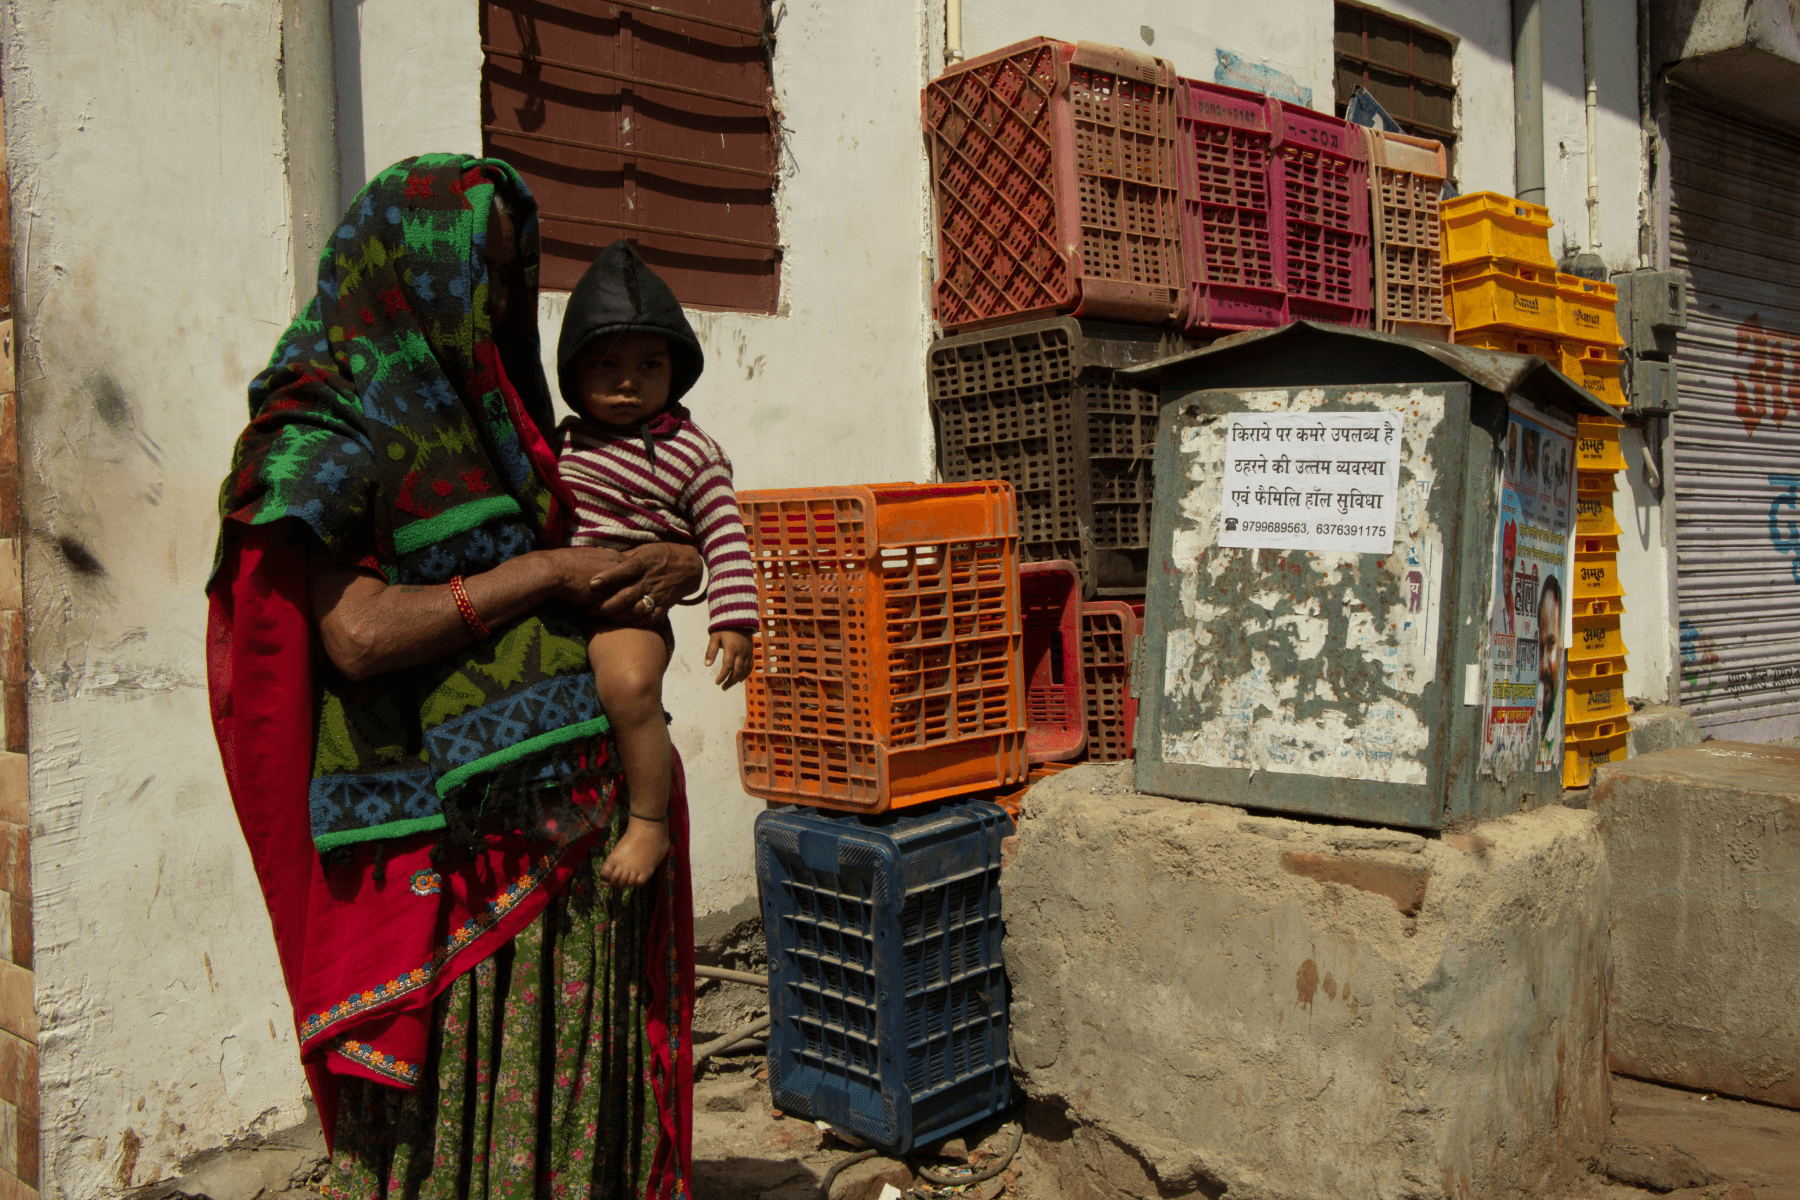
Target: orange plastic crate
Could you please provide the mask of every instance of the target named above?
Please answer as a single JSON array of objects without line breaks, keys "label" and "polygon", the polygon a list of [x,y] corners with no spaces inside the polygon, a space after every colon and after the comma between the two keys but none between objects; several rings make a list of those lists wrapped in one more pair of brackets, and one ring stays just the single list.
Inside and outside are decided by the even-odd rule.
[{"label": "orange plastic crate", "polygon": [[766,799],[873,813],[1022,782],[1027,769],[1016,503],[1009,484],[991,482],[938,485],[907,484],[745,492],[738,495],[757,576],[759,619],[753,672],[746,688],[746,723],[738,738],[740,776],[746,791]]},{"label": "orange plastic crate", "polygon": [[1082,655],[1087,718],[1088,760],[1100,762],[1119,761],[1133,757],[1133,740],[1138,701],[1129,688],[1135,641],[1142,634],[1144,605],[1118,601],[1097,601],[1082,606]]}]

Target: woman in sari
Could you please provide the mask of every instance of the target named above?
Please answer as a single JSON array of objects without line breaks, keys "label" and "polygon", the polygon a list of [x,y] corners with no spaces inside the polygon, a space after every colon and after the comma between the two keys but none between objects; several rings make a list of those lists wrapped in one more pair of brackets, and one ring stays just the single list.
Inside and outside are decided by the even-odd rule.
[{"label": "woman in sari", "polygon": [[630,814],[581,634],[591,616],[654,622],[701,581],[700,557],[692,548],[657,543],[631,555],[563,547],[571,505],[547,438],[554,425],[536,334],[537,207],[513,170],[501,161],[435,154],[397,163],[364,188],[321,256],[319,289],[250,387],[250,419],[221,492],[220,556],[209,590],[208,664],[214,723],[235,806],[265,895],[308,1075],[332,1155],[324,1190],[331,1197],[678,1197],[688,1195],[691,1095],[692,920],[684,788],[677,760],[670,806],[672,853],[644,888],[608,889],[596,873]]}]

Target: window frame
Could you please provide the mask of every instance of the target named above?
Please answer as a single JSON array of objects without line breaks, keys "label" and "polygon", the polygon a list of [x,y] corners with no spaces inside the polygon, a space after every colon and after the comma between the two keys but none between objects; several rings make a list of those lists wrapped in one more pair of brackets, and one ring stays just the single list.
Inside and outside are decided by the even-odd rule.
[{"label": "window frame", "polygon": [[[1358,77],[1358,83],[1373,94],[1369,86],[1371,69],[1405,78],[1410,105],[1416,113],[1419,82],[1449,92],[1453,126],[1460,126],[1460,92],[1456,78],[1457,55],[1461,38],[1413,19],[1355,0],[1333,0],[1333,52],[1334,112],[1341,117],[1347,110],[1349,96],[1336,96],[1337,82],[1343,69],[1349,66]],[[1404,69],[1369,57],[1369,18],[1374,18],[1407,31],[1407,65]],[[1456,151],[1461,135],[1460,127],[1441,128],[1410,114],[1388,112],[1408,135],[1438,140],[1444,144],[1451,179],[1456,177]],[[1415,68],[1418,34],[1444,44],[1451,70],[1449,79],[1438,79]],[[1349,54],[1339,49],[1337,42],[1339,14],[1346,12],[1357,13],[1361,21],[1361,54]]]},{"label": "window frame", "polygon": [[[538,195],[545,250],[545,290],[568,290],[580,256],[558,246],[596,254],[615,238],[626,238],[664,275],[691,309],[773,315],[781,312],[785,249],[780,236],[779,192],[783,179],[780,113],[774,95],[774,33],[768,0],[757,0],[761,29],[696,10],[709,0],[480,0],[482,154],[511,161]],[[716,136],[722,153],[689,150],[679,143]],[[766,129],[732,131],[743,119],[766,121]],[[565,47],[539,33],[575,32]],[[495,25],[511,17],[517,31],[497,37]],[[767,89],[755,99],[745,82]],[[719,213],[721,228],[708,226],[712,213]],[[657,132],[677,143],[657,146]],[[552,113],[553,128],[544,129],[544,113]],[[709,69],[722,81],[709,87]],[[525,114],[536,104],[536,125]]]}]

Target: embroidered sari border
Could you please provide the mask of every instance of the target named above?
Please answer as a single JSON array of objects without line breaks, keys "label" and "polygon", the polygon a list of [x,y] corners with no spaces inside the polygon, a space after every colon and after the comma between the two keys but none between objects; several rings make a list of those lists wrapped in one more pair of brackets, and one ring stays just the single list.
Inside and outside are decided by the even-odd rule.
[{"label": "embroidered sari border", "polygon": [[333,1043],[328,1049],[369,1072],[408,1087],[416,1086],[422,1076],[422,1064],[400,1059],[373,1046],[346,1036]]},{"label": "embroidered sari border", "polygon": [[508,494],[463,503],[434,516],[410,523],[395,530],[392,534],[396,553],[405,554],[421,549],[445,538],[470,530],[495,517],[520,515],[524,512],[518,501]]},{"label": "embroidered sari border", "polygon": [[496,926],[527,894],[539,887],[570,848],[583,842],[577,837],[538,858],[530,869],[487,903],[480,917],[471,917],[447,935],[425,963],[385,983],[349,995],[326,1010],[308,1015],[299,1025],[302,1055],[315,1049],[336,1050],[336,1045],[317,1046],[320,1040],[346,1021],[363,1017],[436,982],[446,966]]},{"label": "embroidered sari border", "polygon": [[436,781],[436,790],[441,800],[454,789],[476,775],[492,771],[533,754],[577,739],[601,735],[611,731],[609,718],[603,715],[531,737],[447,772]]}]

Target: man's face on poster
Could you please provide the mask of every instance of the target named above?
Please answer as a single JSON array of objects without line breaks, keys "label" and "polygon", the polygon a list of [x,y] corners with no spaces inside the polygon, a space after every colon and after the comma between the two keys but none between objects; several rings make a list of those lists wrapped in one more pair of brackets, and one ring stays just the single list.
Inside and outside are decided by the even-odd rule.
[{"label": "man's face on poster", "polygon": [[1547,724],[1553,716],[1559,692],[1560,660],[1560,597],[1554,592],[1547,592],[1542,596],[1538,616],[1539,673],[1543,720]]}]

